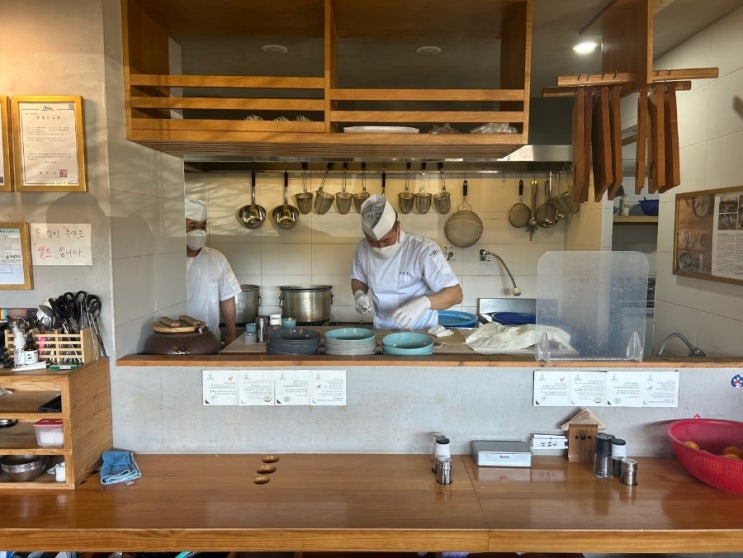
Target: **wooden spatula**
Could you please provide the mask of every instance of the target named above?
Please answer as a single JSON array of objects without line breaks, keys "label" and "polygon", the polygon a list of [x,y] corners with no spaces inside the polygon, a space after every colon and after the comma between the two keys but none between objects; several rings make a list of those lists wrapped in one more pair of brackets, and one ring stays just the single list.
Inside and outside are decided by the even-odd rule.
[{"label": "wooden spatula", "polygon": [[659,184],[659,191],[664,192],[675,186],[680,185],[680,167],[679,144],[677,111],[676,96],[676,88],[674,82],[670,82],[665,85],[664,100],[664,125],[665,147],[665,184]]},{"label": "wooden spatula", "polygon": [[641,194],[643,190],[645,181],[647,149],[648,123],[648,94],[647,87],[644,86],[639,88],[637,116],[636,153],[635,176],[635,194]]},{"label": "wooden spatula", "polygon": [[613,200],[623,180],[622,151],[622,134],[621,111],[620,107],[621,101],[621,84],[611,85],[609,94],[610,120],[610,142],[611,154],[612,176],[607,195],[609,200]]}]

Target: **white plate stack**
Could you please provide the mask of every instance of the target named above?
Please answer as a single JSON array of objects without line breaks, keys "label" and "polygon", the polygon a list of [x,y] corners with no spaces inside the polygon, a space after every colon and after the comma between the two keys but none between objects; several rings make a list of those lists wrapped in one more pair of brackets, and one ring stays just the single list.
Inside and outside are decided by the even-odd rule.
[{"label": "white plate stack", "polygon": [[363,355],[374,354],[376,350],[376,335],[374,331],[370,329],[354,327],[348,328],[341,328],[330,330],[325,333],[325,350],[326,354],[351,356],[356,355]]}]

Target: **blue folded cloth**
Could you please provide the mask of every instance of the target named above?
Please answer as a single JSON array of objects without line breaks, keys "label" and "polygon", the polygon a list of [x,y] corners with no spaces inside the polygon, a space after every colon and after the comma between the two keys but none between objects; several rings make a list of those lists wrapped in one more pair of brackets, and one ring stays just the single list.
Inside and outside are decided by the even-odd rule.
[{"label": "blue folded cloth", "polygon": [[134,455],[131,451],[123,450],[109,450],[102,453],[103,464],[100,471],[101,483],[106,485],[124,482],[128,483],[140,477],[141,473],[134,459]]}]

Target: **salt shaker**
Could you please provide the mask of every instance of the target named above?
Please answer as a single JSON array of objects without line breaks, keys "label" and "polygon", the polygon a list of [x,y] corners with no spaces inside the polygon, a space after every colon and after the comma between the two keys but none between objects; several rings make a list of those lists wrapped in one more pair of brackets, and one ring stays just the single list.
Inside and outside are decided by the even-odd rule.
[{"label": "salt shaker", "polygon": [[612,470],[613,476],[620,476],[621,472],[621,460],[627,456],[627,445],[625,440],[617,438],[612,439],[611,453],[612,465]]},{"label": "salt shaker", "polygon": [[612,461],[611,456],[613,435],[601,433],[596,436],[596,445],[594,459],[593,475],[599,478],[607,479],[612,477]]}]

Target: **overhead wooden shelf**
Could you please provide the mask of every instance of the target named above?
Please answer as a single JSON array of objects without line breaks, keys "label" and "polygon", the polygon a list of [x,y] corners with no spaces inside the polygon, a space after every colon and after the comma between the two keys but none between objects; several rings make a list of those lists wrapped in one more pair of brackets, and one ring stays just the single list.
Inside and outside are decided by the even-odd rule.
[{"label": "overhead wooden shelf", "polygon": [[[404,3],[389,0],[258,0],[248,3],[237,0],[224,0],[216,9],[210,0],[122,0],[127,126],[128,139],[173,155],[212,154],[255,157],[323,157],[332,156],[376,158],[457,157],[492,160],[503,157],[528,142],[531,47],[531,0],[410,0]],[[499,75],[478,76],[483,85],[476,88],[420,87],[411,86],[389,87],[383,76],[369,75],[360,86],[350,87],[339,63],[346,38],[385,42],[391,39],[460,39],[466,36],[484,38],[498,45],[491,54],[499,63]],[[200,40],[254,40],[265,37],[286,37],[298,40],[323,41],[317,57],[306,64],[305,75],[210,75],[171,72],[171,45],[197,35]],[[510,133],[466,133],[487,123],[504,124]],[[455,134],[427,133],[444,123],[464,133]],[[343,133],[347,126],[368,127],[367,133]],[[421,133],[397,133],[400,126],[417,128]],[[234,21],[252,22],[240,28]]]}]

